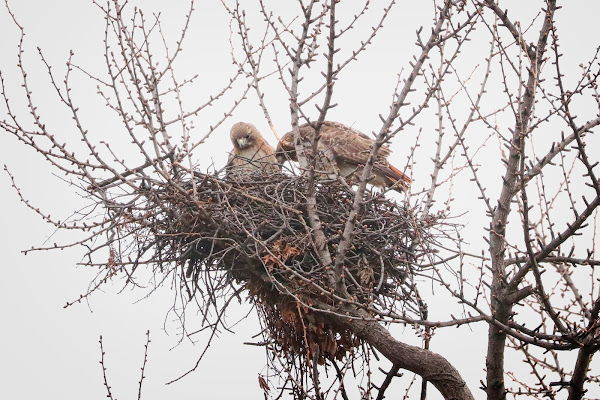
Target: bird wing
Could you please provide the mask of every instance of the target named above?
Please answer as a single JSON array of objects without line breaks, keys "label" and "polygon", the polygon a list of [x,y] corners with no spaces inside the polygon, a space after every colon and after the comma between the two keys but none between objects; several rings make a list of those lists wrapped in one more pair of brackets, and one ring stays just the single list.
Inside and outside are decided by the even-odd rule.
[{"label": "bird wing", "polygon": [[[320,132],[319,149],[324,152],[332,151],[334,155],[342,158],[346,161],[356,164],[365,164],[370,153],[370,148],[374,141],[363,133],[343,124],[335,122],[325,121],[322,126]],[[281,155],[285,155],[289,160],[297,161],[293,132],[292,130],[281,137],[276,150],[276,154]],[[315,131],[313,127],[309,124],[304,124],[299,127],[299,131],[302,138],[307,141],[311,140]],[[383,160],[389,156],[391,152],[388,146],[382,146],[378,154],[378,158]]]},{"label": "bird wing", "polygon": [[[342,175],[352,174],[360,166],[366,164],[371,151],[374,140],[363,133],[346,125],[336,122],[325,121],[321,126],[319,144],[319,150],[329,159],[333,156],[334,161],[343,171]],[[389,186],[399,181],[399,189],[403,190],[412,182],[410,178],[387,161],[387,157],[392,153],[388,145],[383,145],[379,151],[373,167],[373,172],[378,178],[373,183],[380,186]],[[286,133],[281,139],[275,152],[279,155],[283,154],[290,160],[297,161],[293,132]],[[299,126],[299,133],[305,142],[311,140],[315,132],[314,128],[309,123]]]},{"label": "bird wing", "polygon": [[[357,165],[366,163],[370,154],[372,145],[375,141],[363,133],[348,126],[334,122],[325,122],[321,129],[320,147],[325,150],[330,148],[338,161]],[[382,146],[379,151],[375,163],[387,163],[386,159],[391,152],[388,146]]]},{"label": "bird wing", "polygon": [[260,135],[256,137],[256,143],[252,147],[258,159],[263,162],[273,163],[277,163],[275,156],[275,149]]},{"label": "bird wing", "polygon": [[[361,132],[339,123],[325,123],[321,130],[321,137],[320,142],[322,147],[330,147],[334,154],[338,166],[347,170],[365,165],[369,157],[374,140]],[[382,146],[379,151],[373,166],[373,172],[377,178],[372,183],[378,186],[390,186],[399,181],[399,190],[405,190],[412,181],[410,178],[397,168],[390,164],[387,159],[391,152],[388,146]]]}]

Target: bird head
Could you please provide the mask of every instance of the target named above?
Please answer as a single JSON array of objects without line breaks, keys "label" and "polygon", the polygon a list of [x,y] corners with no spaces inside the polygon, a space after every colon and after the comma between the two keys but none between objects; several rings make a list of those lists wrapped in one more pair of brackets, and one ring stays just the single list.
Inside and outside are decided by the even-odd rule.
[{"label": "bird head", "polygon": [[285,154],[283,153],[277,153],[276,156],[277,162],[281,165],[283,165],[287,160],[287,158]]},{"label": "bird head", "polygon": [[295,147],[293,141],[293,137],[290,132],[281,138],[276,149],[275,155],[278,162],[283,165],[286,161],[291,160],[296,160]]},{"label": "bird head", "polygon": [[231,129],[230,135],[233,146],[242,149],[251,146],[255,143],[257,135],[256,134],[257,131],[255,126],[248,123],[240,122],[233,125]]}]

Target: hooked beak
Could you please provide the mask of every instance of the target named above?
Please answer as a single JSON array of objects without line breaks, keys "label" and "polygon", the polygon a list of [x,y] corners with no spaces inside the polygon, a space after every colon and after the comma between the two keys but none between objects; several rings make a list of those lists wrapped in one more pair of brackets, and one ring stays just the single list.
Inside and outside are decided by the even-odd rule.
[{"label": "hooked beak", "polygon": [[242,137],[240,138],[238,138],[237,141],[239,147],[242,148],[246,147],[248,140],[246,138]]},{"label": "hooked beak", "polygon": [[287,160],[287,159],[286,155],[282,152],[276,154],[276,158],[278,162],[278,163],[283,165]]}]

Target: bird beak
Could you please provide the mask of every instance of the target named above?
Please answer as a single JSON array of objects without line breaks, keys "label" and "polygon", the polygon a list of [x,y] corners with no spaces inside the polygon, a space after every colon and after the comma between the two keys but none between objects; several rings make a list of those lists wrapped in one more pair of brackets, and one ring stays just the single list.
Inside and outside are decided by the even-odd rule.
[{"label": "bird beak", "polygon": [[237,142],[240,148],[244,148],[247,144],[247,139],[243,137],[237,139]]},{"label": "bird beak", "polygon": [[287,160],[287,159],[286,155],[282,152],[276,154],[276,158],[279,164],[284,164]]}]

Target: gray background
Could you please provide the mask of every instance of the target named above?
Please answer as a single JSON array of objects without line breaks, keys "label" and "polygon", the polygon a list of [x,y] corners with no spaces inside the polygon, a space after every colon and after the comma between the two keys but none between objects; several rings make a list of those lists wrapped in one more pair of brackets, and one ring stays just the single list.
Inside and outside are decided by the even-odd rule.
[{"label": "gray background", "polygon": [[[208,336],[195,335],[196,344],[186,339],[180,342],[180,324],[169,310],[175,293],[167,285],[146,299],[147,290],[125,288],[123,279],[116,279],[90,298],[65,310],[62,306],[84,294],[97,271],[75,266],[83,254],[80,248],[23,254],[23,250],[74,236],[54,234],[54,229],[18,200],[7,173],[0,174],[0,198],[3,214],[0,242],[3,256],[0,301],[2,324],[0,331],[0,399],[96,399],[105,398],[100,365],[99,335],[103,335],[109,379],[115,398],[136,398],[146,330],[152,331],[143,399],[262,398],[256,374],[266,373],[264,351],[257,347],[242,345],[260,330],[253,314],[234,327],[236,335],[225,332],[214,343],[195,373],[167,387],[165,383],[192,368]],[[35,49],[38,45],[61,77],[69,49],[74,49],[76,63],[102,75],[104,22],[100,11],[88,0],[14,0],[9,2],[20,23],[26,28],[24,61],[42,115],[58,136],[71,137],[69,116],[57,103]],[[417,51],[414,45],[414,30],[431,22],[432,6],[426,2],[400,2],[373,46],[340,78],[334,101],[340,104],[327,118],[350,124],[368,133],[379,127],[378,113],[386,113],[397,74]],[[198,2],[178,72],[180,77],[200,72],[196,93],[189,93],[190,104],[200,103],[208,93],[218,91],[234,70],[230,63],[229,19],[218,0]],[[24,196],[46,212],[64,219],[84,201],[32,151],[4,132],[0,136],[0,160],[14,174]],[[600,11],[598,1],[569,1],[557,14],[567,70],[571,71],[591,56],[598,36],[597,16]],[[438,332],[431,347],[457,365],[477,398],[480,379],[484,379],[485,325]],[[198,162],[204,168],[224,165],[230,146],[227,130],[238,119],[255,123],[271,143],[276,142],[251,91],[248,99],[208,141]],[[25,114],[17,57],[18,31],[3,8],[0,12],[0,67],[17,114]],[[119,125],[96,96],[93,82],[79,77],[73,92],[95,134],[119,142]],[[485,248],[479,227],[488,225],[477,205],[460,202],[460,194],[472,191],[467,177],[453,189],[457,199],[452,205],[455,216],[471,210],[462,220],[474,229],[463,232],[474,248]],[[151,10],[160,11],[167,38],[176,39],[188,7],[186,2],[137,1],[149,15]],[[262,89],[279,132],[290,129],[287,98],[276,79],[270,79]],[[403,167],[413,139],[409,134],[394,139],[392,161]],[[504,8],[518,5],[511,17],[528,20],[541,5],[540,1],[503,2]],[[218,119],[226,108],[222,105],[194,120],[199,135]],[[425,157],[412,174],[418,187],[426,187],[429,168]],[[399,340],[420,344],[410,327],[394,326],[391,330]],[[424,128],[423,146],[432,145],[433,122],[422,119],[416,128]],[[373,4],[373,16],[354,33],[356,38],[368,31],[370,21],[375,21],[383,4]],[[233,323],[249,312],[247,304],[231,308],[228,319]],[[410,379],[408,372],[389,396],[401,395],[401,389]],[[468,72],[477,65],[467,55],[461,61]],[[443,306],[433,307],[432,319],[445,317]],[[293,14],[297,9],[284,2],[279,4],[283,13]],[[488,152],[497,152],[499,145],[495,141]],[[434,294],[443,300],[444,294],[439,290]],[[491,190],[501,187],[496,179]],[[186,316],[193,326],[194,314]],[[484,38],[480,48],[487,52]]]}]

